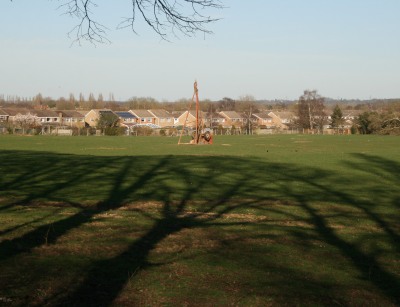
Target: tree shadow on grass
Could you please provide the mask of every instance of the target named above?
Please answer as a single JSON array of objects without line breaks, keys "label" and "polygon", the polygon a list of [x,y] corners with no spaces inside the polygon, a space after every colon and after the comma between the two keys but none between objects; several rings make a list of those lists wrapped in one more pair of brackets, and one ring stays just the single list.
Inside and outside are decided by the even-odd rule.
[{"label": "tree shadow on grass", "polygon": [[[93,261],[83,274],[84,280],[69,292],[46,297],[43,303],[54,305],[110,306],[132,278],[129,272],[137,273],[155,265],[149,261],[149,255],[158,244],[170,236],[186,229],[196,229],[227,226],[226,215],[250,208],[259,211],[261,215],[282,214],[282,219],[291,218],[311,224],[312,235],[338,250],[354,269],[392,302],[400,303],[397,291],[400,287],[399,275],[390,272],[380,264],[377,251],[367,252],[360,248],[363,238],[358,242],[340,236],[329,223],[330,215],[314,206],[315,202],[332,202],[357,209],[365,214],[370,221],[382,228],[398,252],[399,235],[392,225],[371,208],[375,205],[365,198],[358,198],[357,193],[364,192],[362,183],[355,183],[351,193],[341,188],[341,183],[350,180],[339,175],[316,167],[304,169],[295,165],[271,163],[256,158],[164,156],[142,157],[93,157],[31,152],[3,151],[0,155],[0,167],[7,176],[2,177],[0,194],[4,197],[11,195],[19,199],[16,203],[1,207],[1,211],[16,205],[25,206],[39,202],[61,204],[76,207],[79,211],[71,216],[42,225],[20,236],[0,242],[0,262],[10,259],[46,244],[52,245],[71,231],[91,222],[96,215],[123,207],[127,204],[134,204],[133,210],[143,213],[143,218],[152,219],[153,224],[141,237],[132,243],[122,252],[113,257]],[[371,172],[378,171],[392,178],[395,184],[400,185],[400,178],[392,171],[400,168],[397,162],[369,156],[356,156],[356,161],[346,162],[348,167],[363,169],[363,165],[372,165]],[[142,201],[156,201],[161,203],[160,217],[153,217],[140,207]],[[289,201],[297,206],[299,213],[293,213],[268,205],[275,201],[283,203]],[[309,234],[295,229],[284,229],[288,237],[297,238],[306,245]],[[392,207],[399,195],[381,195],[385,206]],[[340,214],[353,219],[353,213],[343,210]],[[385,193],[379,185],[373,193]]]},{"label": "tree shadow on grass", "polygon": [[[342,193],[341,198],[348,202],[350,202],[356,207],[363,211],[368,217],[383,229],[399,252],[400,252],[400,233],[392,226],[396,226],[400,215],[400,194],[399,190],[400,184],[400,164],[394,161],[379,157],[363,154],[356,154],[352,155],[358,160],[352,163],[345,163],[354,170],[366,173],[372,180],[372,186],[368,185],[368,188],[373,196],[367,199],[360,200],[354,199],[349,195]],[[387,214],[382,214],[382,211],[387,211]],[[377,178],[375,183],[373,177]]]}]

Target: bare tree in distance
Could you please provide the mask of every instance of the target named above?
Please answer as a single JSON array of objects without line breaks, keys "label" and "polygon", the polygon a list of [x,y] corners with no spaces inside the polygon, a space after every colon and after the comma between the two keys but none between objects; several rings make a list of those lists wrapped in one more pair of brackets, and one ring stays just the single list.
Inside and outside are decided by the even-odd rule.
[{"label": "bare tree in distance", "polygon": [[245,95],[239,97],[239,109],[242,113],[245,118],[246,129],[248,134],[251,134],[253,129],[253,124],[252,119],[253,113],[255,113],[258,111],[255,97],[251,95]]},{"label": "bare tree in distance", "polygon": [[[224,8],[220,0],[127,0],[130,4],[130,11],[129,16],[125,18],[118,24],[117,28],[131,28],[135,34],[135,24],[139,18],[143,19],[162,39],[167,40],[170,34],[177,37],[179,33],[190,37],[194,36],[198,33],[211,34],[212,32],[205,26],[220,19],[206,15],[205,11],[209,9],[220,9]],[[99,43],[110,43],[106,32],[108,29],[100,22],[96,20],[94,10],[98,5],[96,0],[57,0],[61,3],[59,8],[72,17],[78,20],[77,25],[70,31],[69,35],[76,43],[80,44],[82,40],[88,41],[94,44]]]},{"label": "bare tree in distance", "polygon": [[315,90],[305,90],[303,95],[299,98],[298,107],[298,124],[300,128],[310,129],[312,130],[316,128],[322,129],[324,123],[326,119],[326,115],[324,111],[325,105],[324,107],[325,99]]}]

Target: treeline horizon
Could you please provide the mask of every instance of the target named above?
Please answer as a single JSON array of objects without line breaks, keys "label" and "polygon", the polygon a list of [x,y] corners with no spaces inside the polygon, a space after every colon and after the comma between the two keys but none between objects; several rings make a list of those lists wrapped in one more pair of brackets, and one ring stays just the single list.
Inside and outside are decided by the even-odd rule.
[{"label": "treeline horizon", "polygon": [[[85,110],[106,108],[115,111],[122,111],[136,109],[164,109],[170,112],[187,110],[190,107],[191,99],[182,98],[174,101],[159,101],[152,97],[132,97],[125,101],[117,101],[111,93],[106,100],[101,93],[96,97],[91,92],[87,98],[82,94],[77,97],[72,94],[67,98],[61,97],[57,99],[39,94],[31,98],[23,98],[19,96],[8,96],[0,95],[0,107],[33,108],[40,108],[64,110],[73,110],[78,109]],[[299,100],[284,100],[280,99],[268,100],[258,100],[250,95],[242,96],[237,99],[226,97],[216,101],[205,99],[200,101],[201,110],[207,112],[232,111],[242,112],[252,107],[254,112],[259,112],[273,110],[296,112]],[[353,110],[386,111],[389,109],[395,111],[400,111],[400,98],[359,100],[357,99],[340,99],[324,98],[324,104],[327,109],[333,109],[337,104],[343,110]]]}]

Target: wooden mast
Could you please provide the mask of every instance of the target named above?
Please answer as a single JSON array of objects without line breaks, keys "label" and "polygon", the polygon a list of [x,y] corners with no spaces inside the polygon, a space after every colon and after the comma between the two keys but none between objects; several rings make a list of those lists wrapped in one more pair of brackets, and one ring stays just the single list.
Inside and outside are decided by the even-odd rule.
[{"label": "wooden mast", "polygon": [[[197,81],[194,81],[194,92],[189,107],[188,112],[187,110],[185,121],[182,128],[178,142],[178,145],[183,144],[212,144],[212,135],[210,131],[203,132],[204,127],[204,123],[202,118],[200,109],[198,92]],[[195,118],[195,130],[193,135],[192,133],[192,140],[188,143],[181,143],[181,139],[185,130],[189,113],[190,113],[192,104],[195,100],[196,105]]]},{"label": "wooden mast", "polygon": [[194,84],[194,92],[196,100],[196,122],[195,139],[195,144],[198,144],[199,142],[200,133],[199,120],[199,99],[198,94],[197,81],[195,81]]}]

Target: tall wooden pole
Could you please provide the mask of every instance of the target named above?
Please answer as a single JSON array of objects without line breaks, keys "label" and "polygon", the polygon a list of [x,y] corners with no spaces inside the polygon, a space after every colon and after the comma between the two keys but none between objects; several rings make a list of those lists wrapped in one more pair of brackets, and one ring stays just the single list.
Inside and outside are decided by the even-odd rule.
[{"label": "tall wooden pole", "polygon": [[194,91],[191,102],[190,103],[189,108],[186,115],[185,121],[182,128],[178,142],[178,145],[181,144],[181,139],[186,126],[188,116],[191,110],[192,103],[195,99],[196,103],[196,113],[195,118],[196,116],[195,130],[193,140],[189,143],[192,144],[198,144],[200,139],[201,133],[200,123],[200,119],[199,112],[200,114],[199,101],[198,94],[197,81],[195,81],[194,84]]},{"label": "tall wooden pole", "polygon": [[195,144],[198,144],[199,140],[200,131],[199,130],[199,101],[198,94],[197,81],[195,81],[194,86],[194,91],[196,99],[196,122],[195,139]]}]

